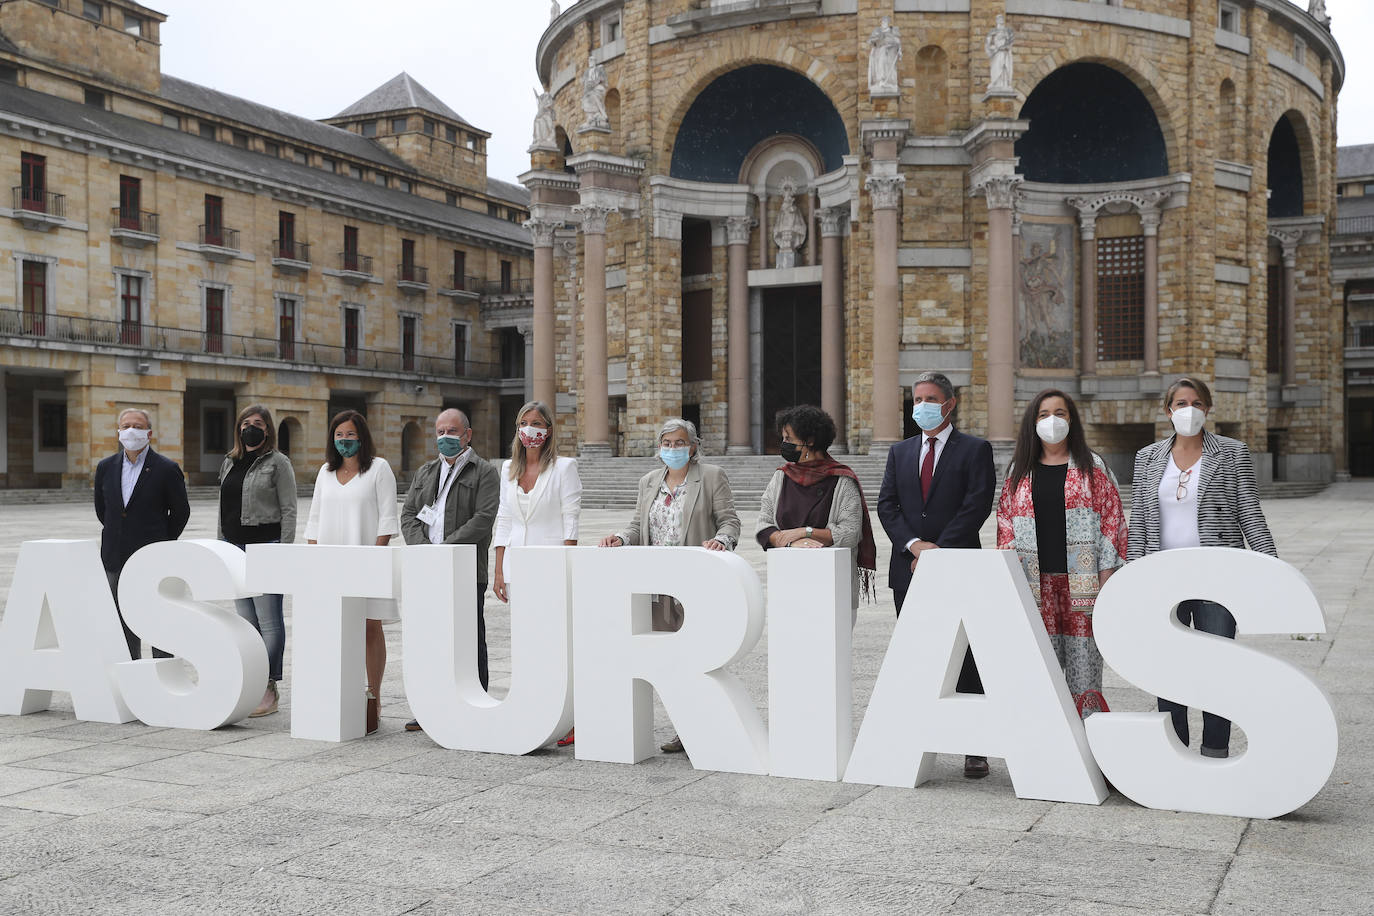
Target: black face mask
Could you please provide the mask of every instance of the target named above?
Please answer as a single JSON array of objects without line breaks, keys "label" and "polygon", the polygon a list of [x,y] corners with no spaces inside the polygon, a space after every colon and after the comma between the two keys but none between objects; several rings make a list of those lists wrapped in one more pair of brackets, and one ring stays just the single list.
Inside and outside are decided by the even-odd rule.
[{"label": "black face mask", "polygon": [[802,446],[796,443],[782,442],[780,445],[780,453],[782,458],[787,462],[794,463],[800,460],[802,452]]},{"label": "black face mask", "polygon": [[255,448],[261,445],[265,441],[266,435],[266,431],[259,427],[255,426],[248,426],[241,429],[240,436],[245,446],[249,448]]}]

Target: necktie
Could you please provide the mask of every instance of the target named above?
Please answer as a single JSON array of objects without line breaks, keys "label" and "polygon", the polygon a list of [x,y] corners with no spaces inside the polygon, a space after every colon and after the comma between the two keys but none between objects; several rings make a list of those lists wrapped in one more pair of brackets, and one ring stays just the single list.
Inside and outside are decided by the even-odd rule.
[{"label": "necktie", "polygon": [[933,477],[933,473],[935,462],[935,451],[938,440],[934,437],[928,437],[926,454],[922,462],[920,473],[920,479],[923,501],[928,499]]}]

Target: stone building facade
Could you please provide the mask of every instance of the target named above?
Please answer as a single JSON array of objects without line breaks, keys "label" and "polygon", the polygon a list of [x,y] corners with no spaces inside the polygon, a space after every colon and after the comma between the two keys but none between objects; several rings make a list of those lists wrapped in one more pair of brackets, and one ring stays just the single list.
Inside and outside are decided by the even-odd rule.
[{"label": "stone building facade", "polygon": [[1374,477],[1374,144],[1339,148],[1337,177],[1338,215],[1331,239],[1333,293],[1344,306],[1345,347],[1344,354],[1345,407],[1348,466],[1352,475]]},{"label": "stone building facade", "polygon": [[773,412],[796,401],[818,402],[836,417],[850,452],[880,450],[909,434],[909,383],[923,369],[943,370],[962,387],[961,424],[1007,450],[1026,401],[1045,386],[1061,387],[1078,399],[1092,443],[1126,477],[1133,451],[1166,432],[1160,401],[1172,375],[1199,374],[1218,393],[1214,427],[1250,442],[1262,477],[1328,479],[1345,468],[1341,399],[1342,319],[1330,278],[1330,233],[1335,214],[1335,110],[1345,66],[1328,22],[1285,0],[811,0],[579,0],[554,17],[536,49],[537,76],[551,99],[555,129],[536,130],[528,173],[535,271],[534,392],[575,413],[584,453],[646,454],[664,415],[699,417],[708,448],[745,454],[774,448]]},{"label": "stone building facade", "polygon": [[445,405],[469,410],[479,451],[496,455],[510,436],[508,415],[528,394],[525,353],[532,307],[532,246],[521,223],[529,217],[527,191],[486,177],[486,132],[472,125],[404,73],[326,122],[313,121],[164,75],[159,67],[161,13],[125,0],[14,0],[0,5],[0,161],[10,170],[12,191],[0,204],[0,313],[0,487],[88,487],[95,461],[113,450],[116,415],[131,405],[151,412],[155,447],[182,464],[192,483],[212,483],[241,407],[262,402],[274,411],[280,443],[305,482],[324,459],[328,418],[344,406],[364,411],[382,453],[402,477],[432,453],[432,417]]}]

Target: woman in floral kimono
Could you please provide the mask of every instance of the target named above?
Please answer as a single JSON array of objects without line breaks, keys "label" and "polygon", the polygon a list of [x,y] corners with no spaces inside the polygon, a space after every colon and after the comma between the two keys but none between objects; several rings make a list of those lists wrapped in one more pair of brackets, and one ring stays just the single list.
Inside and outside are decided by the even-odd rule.
[{"label": "woman in floral kimono", "polygon": [[1115,479],[1100,457],[1089,449],[1073,400],[1062,391],[1049,388],[1032,399],[1023,416],[1010,471],[1004,483],[997,510],[997,547],[1017,551],[1080,716],[1109,709],[1102,693],[1103,662],[1093,639],[1092,614],[1099,589],[1124,561],[1127,548],[1127,525]]}]

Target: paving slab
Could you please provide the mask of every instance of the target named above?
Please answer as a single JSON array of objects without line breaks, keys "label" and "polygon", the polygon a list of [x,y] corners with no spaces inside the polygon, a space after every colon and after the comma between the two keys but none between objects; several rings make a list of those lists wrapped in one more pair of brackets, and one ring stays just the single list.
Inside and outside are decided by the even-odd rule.
[{"label": "paving slab", "polygon": [[9,805],[62,814],[82,815],[124,806],[150,798],[174,793],[182,787],[173,784],[157,783],[111,776],[97,775],[74,778],[37,788],[0,797],[0,805]]},{"label": "paving slab", "polygon": [[199,819],[199,815],[144,811],[128,808],[118,808],[78,817],[63,817],[59,820],[39,825],[22,835],[12,834],[0,837],[0,878],[48,867],[61,862],[91,858],[120,843],[142,836],[170,829]]},{"label": "paving slab", "polygon": [[240,879],[225,882],[216,888],[199,890],[176,901],[169,911],[181,916],[222,916],[228,912],[237,916],[369,916],[401,916],[413,913],[427,902],[426,895],[413,891],[360,884],[344,879],[323,880],[318,878],[297,876],[269,870],[260,870]]},{"label": "paving slab", "polygon": [[746,916],[794,916],[799,913],[814,916],[848,916],[855,913],[899,913],[917,916],[944,914],[961,893],[961,889],[952,885],[929,884],[906,878],[837,873],[816,869],[754,864],[735,873],[673,911],[674,916],[717,916],[723,914]]},{"label": "paving slab", "polygon": [[601,790],[580,790],[512,784],[483,790],[430,809],[412,818],[415,822],[433,824],[493,825],[505,832],[562,839],[577,835],[645,803],[645,797]]},{"label": "paving slab", "polygon": [[681,852],[724,859],[756,860],[775,850],[795,833],[821,817],[821,812],[795,808],[756,806],[735,806],[701,802],[682,804],[673,795],[644,801],[636,807],[585,832],[585,838],[604,844]]},{"label": "paving slab", "polygon": [[1368,867],[1352,868],[1251,854],[1238,858],[1227,874],[1215,902],[1213,912],[1220,914],[1339,914],[1368,913],[1374,910],[1374,874]]},{"label": "paving slab", "polygon": [[275,796],[266,801],[266,806],[388,819],[410,817],[463,797],[482,792],[488,786],[456,779],[384,772],[376,770],[364,770],[329,781],[307,786]]},{"label": "paving slab", "polygon": [[1250,822],[1246,819],[1145,809],[1114,792],[1101,806],[1057,804],[1051,806],[1032,828],[1034,835],[1051,835],[1202,851],[1224,856],[1234,854]]},{"label": "paving slab", "polygon": [[117,849],[126,854],[189,862],[212,864],[217,863],[254,868],[276,865],[301,854],[367,833],[372,825],[363,819],[309,811],[292,811],[264,806],[248,806],[220,814],[194,818],[190,823],[121,843]]},{"label": "paving slab", "polygon": [[165,749],[153,748],[113,741],[90,745],[37,757],[28,758],[14,762],[13,766],[88,774],[100,774],[118,771],[120,776],[131,776],[126,770],[149,762],[169,757],[178,756],[178,752]]}]

